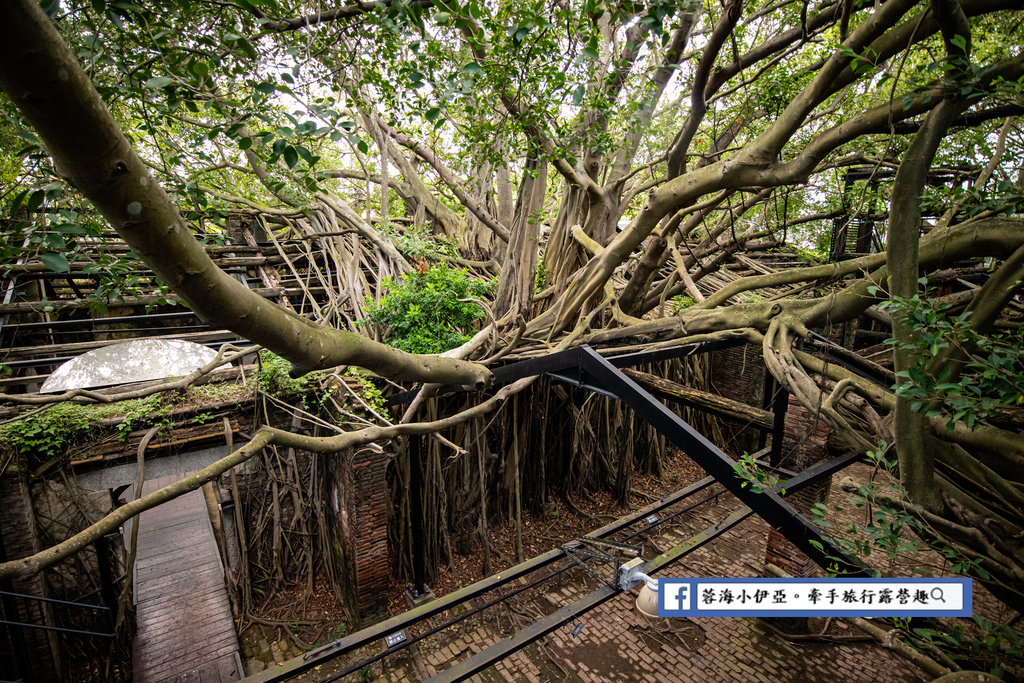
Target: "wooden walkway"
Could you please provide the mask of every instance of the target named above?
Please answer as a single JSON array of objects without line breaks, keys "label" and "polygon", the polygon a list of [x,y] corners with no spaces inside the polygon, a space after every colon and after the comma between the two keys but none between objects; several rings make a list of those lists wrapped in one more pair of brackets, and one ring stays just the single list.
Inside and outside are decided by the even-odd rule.
[{"label": "wooden walkway", "polygon": [[[197,490],[143,513],[140,518],[135,577],[138,630],[133,645],[134,682],[139,683],[218,683],[240,680],[238,642],[224,580],[224,572],[201,490]],[[144,482],[143,494],[148,494],[187,475],[177,475]]]}]

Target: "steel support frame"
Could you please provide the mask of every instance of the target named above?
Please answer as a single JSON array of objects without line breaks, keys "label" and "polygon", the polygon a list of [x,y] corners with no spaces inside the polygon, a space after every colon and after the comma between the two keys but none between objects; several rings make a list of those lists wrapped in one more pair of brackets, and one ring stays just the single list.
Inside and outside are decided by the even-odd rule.
[{"label": "steel support frame", "polygon": [[864,568],[832,543],[818,528],[806,520],[776,493],[768,490],[756,494],[746,481],[737,476],[736,462],[640,386],[588,346],[582,346],[582,367],[587,380],[611,392],[691,458],[741,501],[777,530],[818,565],[827,568],[835,565],[839,570],[852,575],[866,575]]}]

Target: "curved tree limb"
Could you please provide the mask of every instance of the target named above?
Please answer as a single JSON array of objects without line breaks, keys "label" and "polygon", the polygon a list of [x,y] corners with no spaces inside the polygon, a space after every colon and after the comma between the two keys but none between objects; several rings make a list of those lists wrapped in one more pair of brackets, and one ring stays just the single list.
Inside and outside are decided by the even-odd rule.
[{"label": "curved tree limb", "polygon": [[126,241],[166,283],[204,320],[214,321],[288,359],[297,374],[347,364],[360,365],[390,378],[450,382],[483,386],[490,381],[490,371],[477,364],[434,357],[419,357],[393,349],[351,332],[323,327],[263,299],[216,267],[191,234],[164,190],[156,183],[111,116],[88,77],[42,10],[32,0],[21,0],[9,9],[0,30],[0,85],[35,128],[61,172],[89,199]]}]

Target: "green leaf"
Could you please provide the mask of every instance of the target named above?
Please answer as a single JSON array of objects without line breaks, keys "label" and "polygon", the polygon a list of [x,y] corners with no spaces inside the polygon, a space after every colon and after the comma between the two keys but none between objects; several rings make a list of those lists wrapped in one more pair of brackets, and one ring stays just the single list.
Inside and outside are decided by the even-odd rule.
[{"label": "green leaf", "polygon": [[200,61],[194,61],[189,65],[189,69],[196,77],[203,78],[209,76],[210,68],[206,62]]},{"label": "green leaf", "polygon": [[961,35],[954,35],[950,40],[951,43],[956,46],[962,50],[966,50],[967,42],[965,37]]},{"label": "green leaf", "polygon": [[30,191],[29,189],[26,189],[16,195],[12,203],[10,211],[10,215],[13,217]]},{"label": "green leaf", "polygon": [[585,93],[586,89],[584,85],[580,84],[573,92],[572,97],[573,105],[578,106],[582,103]]},{"label": "green leaf", "polygon": [[273,94],[276,90],[275,84],[268,82],[261,82],[255,86],[255,89],[260,92],[267,95]]},{"label": "green leaf", "polygon": [[53,272],[67,272],[71,269],[69,263],[66,257],[62,254],[45,254],[40,256],[40,261]]},{"label": "green leaf", "polygon": [[476,62],[471,62],[466,65],[462,69],[464,73],[475,75],[481,75],[483,71],[482,67]]},{"label": "green leaf", "polygon": [[148,80],[144,83],[144,87],[155,89],[163,88],[174,83],[172,78],[165,76],[158,76]]},{"label": "green leaf", "polygon": [[368,154],[369,148],[366,142],[360,139],[357,143],[357,149],[364,154]]},{"label": "green leaf", "polygon": [[318,159],[318,157],[314,157],[308,149],[300,145],[296,145],[295,149],[298,154],[308,165],[313,166]]},{"label": "green leaf", "polygon": [[36,190],[29,198],[26,208],[29,213],[36,211],[42,204],[45,198],[45,190]]},{"label": "green leaf", "polygon": [[289,168],[294,168],[298,161],[298,154],[295,148],[289,145],[283,151],[283,156]]}]

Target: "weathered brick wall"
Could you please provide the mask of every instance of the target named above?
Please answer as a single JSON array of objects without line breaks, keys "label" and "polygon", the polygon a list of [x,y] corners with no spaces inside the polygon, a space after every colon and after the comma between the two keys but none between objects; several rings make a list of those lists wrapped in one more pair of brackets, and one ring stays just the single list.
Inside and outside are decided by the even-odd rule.
[{"label": "weathered brick wall", "polygon": [[[0,526],[4,553],[7,559],[18,559],[32,555],[40,550],[33,507],[24,475],[15,465],[11,464],[0,480]],[[53,631],[21,628],[20,632],[26,655],[31,667],[31,680],[41,681],[60,680],[59,644]],[[44,603],[24,601],[19,599],[17,620],[26,623],[54,626],[55,621],[48,604]],[[26,579],[15,579],[10,584],[0,581],[0,589],[31,596],[48,597],[42,573]]]},{"label": "weathered brick wall", "polygon": [[[712,356],[711,389],[723,397],[739,401],[753,407],[762,407],[766,369],[764,365],[762,351],[758,346],[749,344],[713,351]],[[726,439],[725,450],[737,454],[756,451],[759,432],[755,429],[730,420],[722,419],[723,432]]]},{"label": "weathered brick wall", "polygon": [[[830,428],[825,421],[803,407],[794,397],[790,395],[785,424],[785,434],[782,451],[781,467],[794,472],[800,472],[825,458],[828,450],[827,444]],[[818,566],[773,528],[769,532],[765,560],[766,564],[774,564],[793,576],[804,578],[818,575]],[[814,505],[827,499],[831,483],[830,478],[797,492],[786,496],[786,501],[801,513],[809,513]]]},{"label": "weathered brick wall", "polygon": [[335,457],[325,459],[325,479],[331,519],[334,556],[338,582],[345,594],[347,610],[352,620],[362,625],[372,624],[388,616],[386,594],[389,577],[387,534],[386,473],[387,457],[368,448],[353,454],[339,454]]},{"label": "weathered brick wall", "polygon": [[824,459],[827,453],[827,442],[830,430],[826,421],[803,407],[796,398],[790,394],[784,428],[785,431],[780,463],[783,468],[793,472],[799,472]]}]

